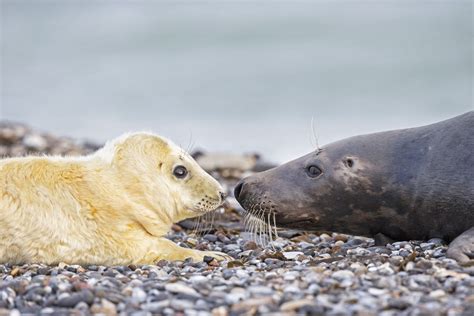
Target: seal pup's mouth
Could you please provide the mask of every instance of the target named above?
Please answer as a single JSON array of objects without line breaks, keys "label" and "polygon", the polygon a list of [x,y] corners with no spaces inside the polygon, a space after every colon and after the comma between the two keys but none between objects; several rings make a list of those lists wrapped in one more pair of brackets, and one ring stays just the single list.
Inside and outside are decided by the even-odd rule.
[{"label": "seal pup's mouth", "polygon": [[195,207],[191,209],[194,212],[198,214],[196,215],[202,215],[209,212],[215,211],[223,206],[225,202],[225,198],[216,199],[211,197],[207,195],[205,195],[196,205]]}]

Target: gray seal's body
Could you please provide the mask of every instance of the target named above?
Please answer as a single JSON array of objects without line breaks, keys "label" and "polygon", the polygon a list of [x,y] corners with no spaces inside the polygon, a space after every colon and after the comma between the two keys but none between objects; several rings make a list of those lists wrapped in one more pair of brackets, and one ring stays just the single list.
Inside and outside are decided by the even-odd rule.
[{"label": "gray seal's body", "polygon": [[242,206],[251,213],[271,215],[279,226],[307,230],[324,230],[366,236],[381,236],[386,240],[423,240],[431,238],[441,238],[452,242],[448,251],[448,256],[464,262],[474,257],[474,110],[457,117],[427,126],[383,132],[352,137],[328,145],[314,152],[271,170],[257,174],[243,180],[235,189],[235,196]]}]

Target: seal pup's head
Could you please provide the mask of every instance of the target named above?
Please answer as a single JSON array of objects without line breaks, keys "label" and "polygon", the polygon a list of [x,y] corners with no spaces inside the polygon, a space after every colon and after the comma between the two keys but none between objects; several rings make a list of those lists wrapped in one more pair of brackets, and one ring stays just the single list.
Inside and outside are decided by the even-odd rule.
[{"label": "seal pup's head", "polygon": [[190,155],[169,140],[151,133],[139,132],[138,133],[126,134],[108,143],[95,154],[110,164],[112,170],[120,179],[120,183],[128,194],[127,198],[140,205],[157,213],[164,220],[175,222],[186,218],[195,217],[214,210],[224,203],[225,194],[222,187],[217,181],[202,169]]}]

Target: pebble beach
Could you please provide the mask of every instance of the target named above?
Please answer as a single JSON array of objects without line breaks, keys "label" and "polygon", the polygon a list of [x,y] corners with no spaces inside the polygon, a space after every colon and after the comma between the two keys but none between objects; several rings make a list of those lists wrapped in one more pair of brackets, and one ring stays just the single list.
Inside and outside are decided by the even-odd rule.
[{"label": "pebble beach", "polygon": [[[187,220],[174,225],[167,237],[183,247],[225,252],[235,259],[219,263],[210,257],[201,262],[158,262],[154,265],[140,266],[81,266],[62,263],[54,267],[40,264],[12,265],[5,263],[0,264],[0,315],[211,315],[216,316],[241,315],[474,315],[474,266],[462,266],[445,256],[447,247],[443,240],[435,239],[424,241],[400,241],[382,247],[374,245],[373,239],[328,232],[302,232],[278,229],[278,237],[256,236],[244,228],[242,219],[243,211],[232,195],[232,189],[240,178],[270,165],[263,160],[250,163],[247,156],[242,164],[235,163],[235,169],[224,162],[214,161],[215,170],[208,171],[228,189],[229,196],[223,208],[204,218]],[[39,132],[24,125],[10,122],[0,122],[0,157],[13,157],[29,154],[76,155],[91,153],[101,145],[80,141]],[[208,154],[207,161],[214,156]]]}]

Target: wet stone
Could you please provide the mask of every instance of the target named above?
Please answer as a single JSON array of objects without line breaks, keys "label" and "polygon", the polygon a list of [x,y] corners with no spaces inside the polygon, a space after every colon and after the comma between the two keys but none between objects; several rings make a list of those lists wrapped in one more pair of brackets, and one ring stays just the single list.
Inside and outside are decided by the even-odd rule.
[{"label": "wet stone", "polygon": [[79,302],[84,302],[88,304],[92,304],[94,299],[94,296],[92,292],[88,290],[85,290],[79,293],[74,293],[70,295],[64,297],[58,300],[56,305],[60,307],[72,307],[76,306]]}]

